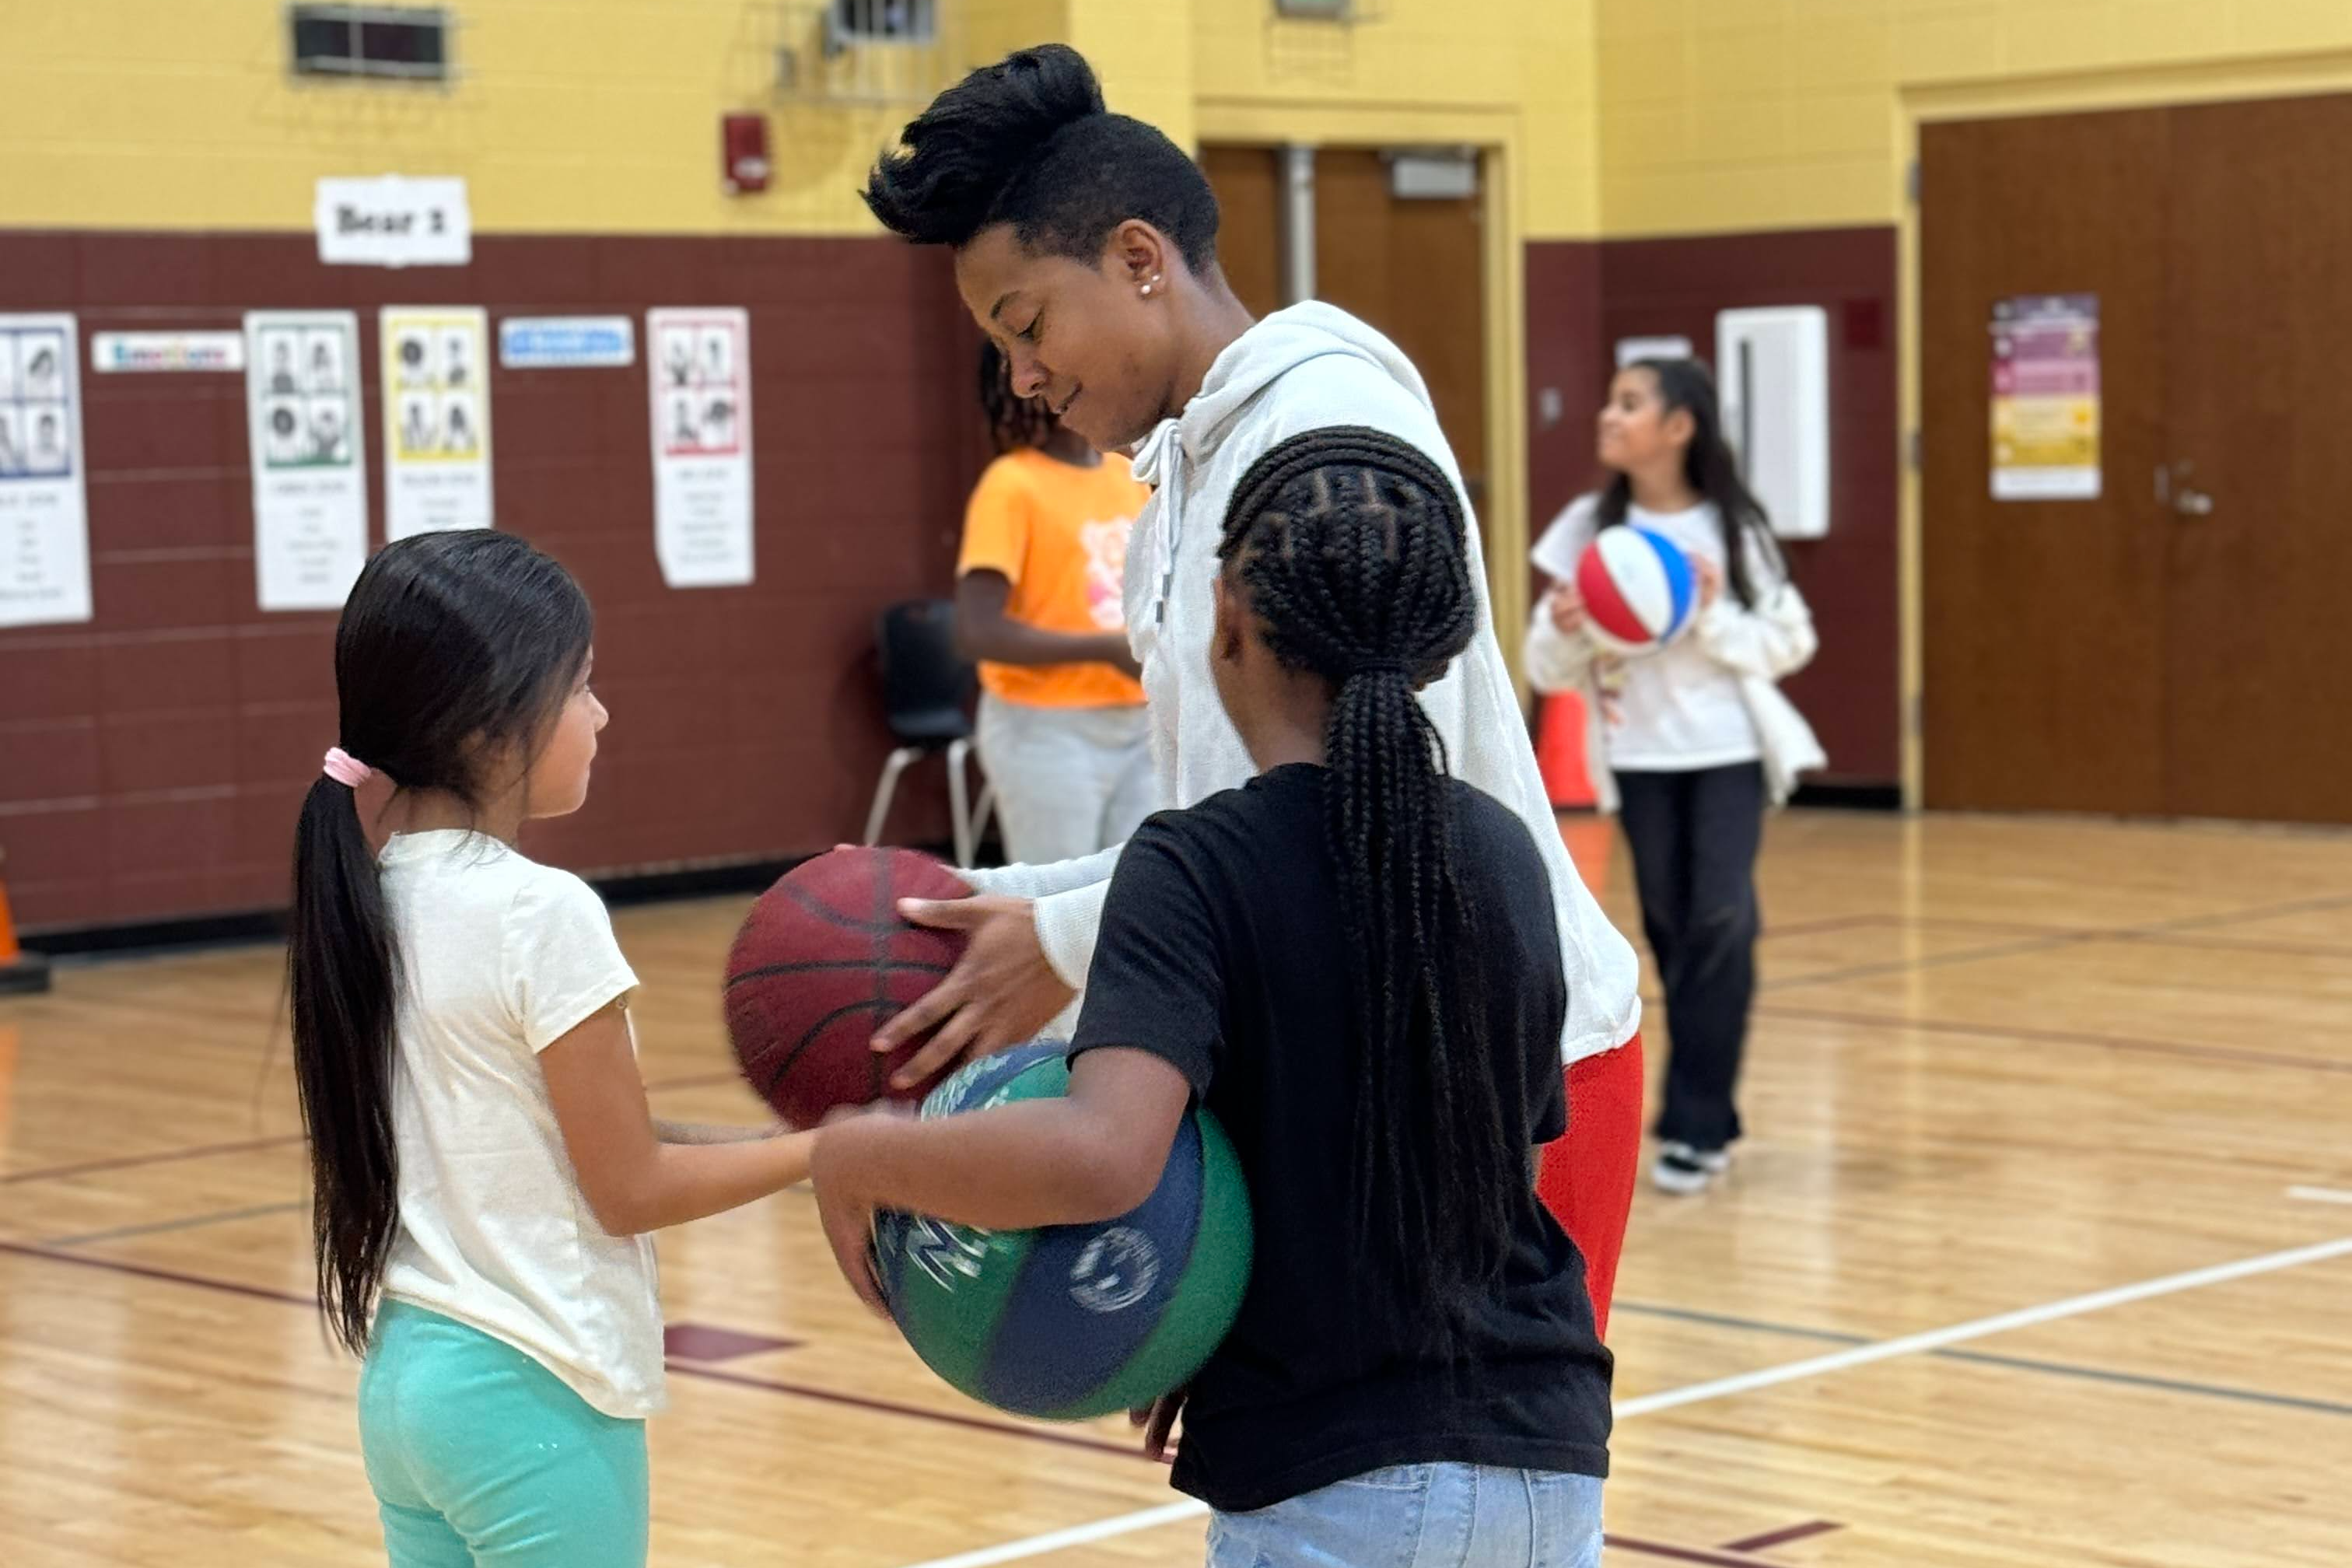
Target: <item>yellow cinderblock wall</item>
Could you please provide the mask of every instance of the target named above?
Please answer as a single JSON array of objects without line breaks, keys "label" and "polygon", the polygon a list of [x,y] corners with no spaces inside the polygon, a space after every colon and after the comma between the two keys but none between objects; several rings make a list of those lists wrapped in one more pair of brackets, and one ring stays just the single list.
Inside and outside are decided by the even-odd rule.
[{"label": "yellow cinderblock wall", "polygon": [[2343,0],[1594,0],[1601,229],[1612,237],[1895,223],[1902,212],[1909,118],[1916,113],[2060,110],[2352,84],[2352,4]]},{"label": "yellow cinderblock wall", "polygon": [[[775,99],[774,57],[812,0],[457,0],[457,82],[446,87],[293,79],[287,70],[283,9],[264,0],[74,0],[73,5],[13,5],[0,66],[0,223],[17,227],[307,228],[316,178],[394,172],[466,177],[477,228],[488,232],[870,233],[853,190],[864,167],[908,114],[908,105],[853,109]],[[1379,20],[1357,26],[1273,20],[1270,0],[944,0],[966,65],[1048,38],[1071,41],[1097,63],[1114,107],[1156,122],[1191,146],[1220,118],[1225,130],[1276,127],[1269,140],[1457,140],[1482,127],[1532,149],[1513,176],[1530,235],[1590,237],[1598,227],[1591,0],[1504,0],[1471,29],[1453,0],[1372,0]],[[732,198],[719,188],[718,121],[721,112],[761,110],[773,115],[776,179],[769,194]]]},{"label": "yellow cinderblock wall", "polygon": [[[1049,37],[1071,40],[1097,62],[1116,106],[1161,124],[1188,145],[1206,138],[1391,142],[1468,139],[1514,149],[1507,169],[1519,238],[1549,239],[1894,222],[1900,213],[1907,118],[1942,97],[1998,90],[2001,107],[2076,107],[2283,86],[2352,86],[2352,0],[1366,0],[1374,19],[1353,26],[1275,19],[1270,0],[940,0],[954,10],[965,64]],[[870,227],[853,194],[858,174],[908,110],[779,102],[772,94],[774,54],[805,0],[459,0],[458,82],[448,88],[294,81],[286,71],[283,11],[263,0],[81,0],[9,6],[9,46],[0,53],[0,222],[14,226],[304,228],[317,176],[388,172],[465,175],[483,231],[866,233]],[[768,195],[734,199],[718,188],[719,114],[763,108],[774,115],[778,178]]]}]

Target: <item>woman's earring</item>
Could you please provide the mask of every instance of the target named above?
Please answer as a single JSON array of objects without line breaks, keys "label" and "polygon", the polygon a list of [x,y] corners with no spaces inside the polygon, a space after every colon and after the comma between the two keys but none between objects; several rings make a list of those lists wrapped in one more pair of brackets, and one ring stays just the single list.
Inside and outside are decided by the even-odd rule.
[{"label": "woman's earring", "polygon": [[1147,297],[1150,295],[1160,281],[1160,275],[1155,275],[1150,281],[1142,285],[1140,290],[1141,294]]}]

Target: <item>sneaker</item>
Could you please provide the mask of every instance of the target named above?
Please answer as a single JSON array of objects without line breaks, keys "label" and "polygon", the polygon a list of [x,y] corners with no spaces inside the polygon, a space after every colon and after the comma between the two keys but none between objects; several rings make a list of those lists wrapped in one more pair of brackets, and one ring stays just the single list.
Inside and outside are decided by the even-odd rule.
[{"label": "sneaker", "polygon": [[1685,1143],[1669,1142],[1663,1143],[1652,1171],[1653,1183],[1658,1189],[1679,1195],[1693,1195],[1704,1191],[1727,1170],[1730,1161],[1727,1150],[1699,1151]]}]

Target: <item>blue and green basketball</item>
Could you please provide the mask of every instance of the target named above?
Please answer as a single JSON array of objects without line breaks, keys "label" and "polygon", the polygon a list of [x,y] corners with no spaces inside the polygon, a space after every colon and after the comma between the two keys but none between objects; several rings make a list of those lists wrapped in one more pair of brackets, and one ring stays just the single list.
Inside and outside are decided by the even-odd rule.
[{"label": "blue and green basketball", "polygon": [[[1212,1115],[1196,1107],[1181,1122],[1166,1168],[1152,1194],[1132,1212],[1103,1224],[991,1233],[895,1212],[877,1216],[876,1247],[883,1289],[895,1320],[921,1360],[960,1391],[1003,1410],[1051,1420],[1081,1420],[1142,1406],[1188,1383],[1228,1333],[1243,1301],[1252,1258],[1252,1224],[1244,1181],[1232,1145]],[[1068,1073],[1062,1047],[1039,1043],[974,1062],[938,1087],[921,1107],[925,1119],[1066,1094]]]}]

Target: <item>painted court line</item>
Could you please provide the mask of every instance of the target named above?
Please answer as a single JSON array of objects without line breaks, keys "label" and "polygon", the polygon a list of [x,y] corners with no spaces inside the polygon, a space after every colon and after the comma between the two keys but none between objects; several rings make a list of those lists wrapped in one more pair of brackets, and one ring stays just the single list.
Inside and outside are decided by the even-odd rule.
[{"label": "painted court line", "polygon": [[2346,1190],[2298,1185],[2287,1188],[2287,1195],[2292,1199],[2315,1202],[2352,1205],[2352,1190]]},{"label": "painted court line", "polygon": [[1832,1521],[1818,1520],[1727,1543],[1723,1549],[1731,1552],[1752,1553],[1840,1530],[1843,1526]]},{"label": "painted court line", "polygon": [[1871,1343],[1801,1361],[1662,1392],[1619,1404],[1615,1412],[1620,1420],[1726,1397],[1910,1355],[2154,1298],[2352,1255],[2351,1237],[2090,1293],[1928,1331]]},{"label": "painted court line", "polygon": [[2334,1073],[2352,1073],[2352,1058],[2337,1059],[2202,1046],[2189,1043],[2032,1027],[2025,1026],[1853,1012],[1825,1008],[1759,1004],[1753,1011],[1757,1016],[2024,1043],[2042,1043],[2157,1055],[2236,1066],[2281,1068]]},{"label": "painted court line", "polygon": [[221,1154],[253,1152],[302,1142],[302,1134],[294,1133],[238,1142],[191,1146],[26,1170],[0,1174],[0,1185],[60,1179],[196,1159]]},{"label": "painted court line", "polygon": [[[860,1409],[870,1414],[898,1416],[1023,1440],[1087,1450],[1144,1465],[1155,1463],[1136,1445],[1098,1440],[1045,1426],[1023,1426],[805,1385],[732,1373],[715,1367],[673,1359],[666,1363],[672,1373],[706,1381]],[[316,1310],[318,1298],[173,1270],[83,1252],[60,1251],[49,1246],[0,1239],[0,1254]]]},{"label": "painted court line", "polygon": [[240,1207],[47,1239],[39,1245],[62,1248],[197,1228],[217,1224],[309,1209],[308,1201],[289,1201],[272,1204]]},{"label": "painted court line", "polygon": [[[1620,1402],[1614,1409],[1618,1421],[1796,1382],[2154,1298],[2352,1255],[2352,1237],[2175,1274],[1891,1340],[1874,1342],[1823,1355]],[[915,1564],[910,1568],[990,1568],[1206,1515],[1206,1506],[1188,1500],[973,1552]]]},{"label": "painted court line", "polygon": [[[1969,1350],[1946,1348],[1928,1352],[1933,1357],[2194,1396],[2352,1416],[2352,1405],[2228,1385],[2207,1384],[2044,1359],[2018,1357]],[[1619,1299],[1612,1310],[1618,1317],[1641,1316],[1741,1331],[1854,1345],[1871,1342],[1866,1336],[1841,1331],[1800,1326]],[[1726,1550],[1756,1550],[1734,1546]]]}]

